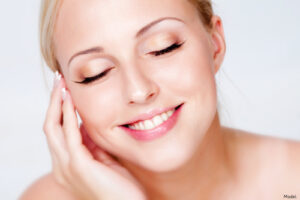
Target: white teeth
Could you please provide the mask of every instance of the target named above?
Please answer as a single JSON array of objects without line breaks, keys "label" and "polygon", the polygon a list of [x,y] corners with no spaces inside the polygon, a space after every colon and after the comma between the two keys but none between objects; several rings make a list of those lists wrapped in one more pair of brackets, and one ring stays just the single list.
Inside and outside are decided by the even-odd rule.
[{"label": "white teeth", "polygon": [[147,120],[144,122],[145,128],[146,130],[154,128],[154,125],[151,120]]},{"label": "white teeth", "polygon": [[133,126],[131,125],[127,126],[131,129],[135,130],[137,129]]},{"label": "white teeth", "polygon": [[167,113],[168,117],[169,117],[173,114],[174,110],[169,111]]},{"label": "white teeth", "polygon": [[140,130],[144,130],[145,128],[145,126],[143,122],[142,121],[137,124],[139,125],[138,128]]},{"label": "white teeth", "polygon": [[161,114],[162,119],[165,121],[168,119],[168,115],[166,113],[162,113],[164,114]]},{"label": "white teeth", "polygon": [[134,128],[137,129],[139,129],[139,125],[138,124],[134,124]]},{"label": "white teeth", "polygon": [[163,118],[162,120],[161,116],[155,116],[152,120],[155,126],[157,126],[161,124],[162,122],[163,124]]},{"label": "white teeth", "polygon": [[129,125],[129,128],[136,130],[142,129],[140,128],[140,124],[139,123],[135,123],[137,124]]},{"label": "white teeth", "polygon": [[136,130],[135,126],[131,125],[127,126],[131,129]]},{"label": "white teeth", "polygon": [[137,123],[129,125],[129,128],[136,130],[147,130],[152,129],[158,126],[164,122],[164,121],[168,120],[169,117],[174,113],[175,109],[169,111],[156,116],[149,120],[141,121]]}]

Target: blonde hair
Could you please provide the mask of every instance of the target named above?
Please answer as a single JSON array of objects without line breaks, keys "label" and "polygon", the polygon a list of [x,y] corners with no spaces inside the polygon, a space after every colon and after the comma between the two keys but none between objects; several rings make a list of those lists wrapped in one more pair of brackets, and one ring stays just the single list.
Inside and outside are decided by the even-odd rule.
[{"label": "blonde hair", "polygon": [[[61,72],[59,64],[55,56],[53,39],[53,35],[55,26],[55,22],[57,17],[62,0],[42,0],[41,4],[40,13],[40,24],[39,28],[40,42],[40,50],[45,61],[47,65],[53,72],[57,70]],[[211,28],[211,20],[213,13],[212,5],[210,0],[187,0],[191,3],[197,8],[200,18],[205,26],[209,29]]]}]

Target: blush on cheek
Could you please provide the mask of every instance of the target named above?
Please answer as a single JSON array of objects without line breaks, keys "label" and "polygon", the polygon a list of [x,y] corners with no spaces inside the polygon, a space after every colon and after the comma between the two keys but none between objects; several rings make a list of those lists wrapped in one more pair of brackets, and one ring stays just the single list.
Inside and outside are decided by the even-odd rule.
[{"label": "blush on cheek", "polygon": [[85,92],[84,89],[74,92],[73,96],[74,100],[74,104],[82,120],[91,126],[93,126],[92,129],[96,129],[100,131],[105,130],[109,128],[114,125],[116,119],[118,119],[118,105],[121,105],[117,101],[118,98],[115,97],[113,93],[106,92],[104,96],[103,93],[99,88],[95,87],[92,91],[86,88]]},{"label": "blush on cheek", "polygon": [[209,64],[208,60],[204,60],[198,59],[183,60],[177,63],[173,68],[170,76],[165,76],[165,81],[168,81],[168,85],[172,88],[172,91],[175,91],[174,94],[175,95],[191,96],[196,93],[203,93],[207,90],[211,90],[214,83],[214,77],[212,73],[210,64]]}]

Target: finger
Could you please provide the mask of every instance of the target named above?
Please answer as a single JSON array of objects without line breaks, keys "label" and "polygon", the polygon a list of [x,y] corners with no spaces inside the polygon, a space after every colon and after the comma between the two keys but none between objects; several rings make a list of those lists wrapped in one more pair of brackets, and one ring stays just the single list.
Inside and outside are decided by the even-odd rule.
[{"label": "finger", "polygon": [[88,151],[92,151],[96,146],[96,145],[89,136],[89,135],[86,130],[83,124],[84,123],[81,123],[80,128],[80,130],[82,138],[83,144],[90,150]]},{"label": "finger", "polygon": [[46,135],[46,138],[49,149],[51,154],[55,154],[59,159],[59,160],[63,161],[67,159],[67,151],[64,136],[61,128],[53,127],[52,128],[48,128]]},{"label": "finger", "polygon": [[52,166],[52,171],[57,182],[62,185],[66,185],[65,175],[64,171],[66,171],[68,162],[68,155],[66,149],[66,145],[64,144],[63,137],[63,133],[58,134],[54,134],[51,132],[48,134],[46,134],[47,138],[47,143],[49,148],[50,156],[51,154]]},{"label": "finger", "polygon": [[76,114],[72,100],[69,91],[64,89],[62,92],[64,96],[64,100],[62,108],[63,112],[63,122],[64,120],[63,126],[63,130],[65,137],[68,150],[70,157],[74,158],[75,159],[79,158],[82,159],[87,158],[87,155],[90,159],[92,157],[91,155],[82,143],[82,140],[80,132],[78,125],[78,122]]},{"label": "finger", "polygon": [[89,136],[83,124],[80,125],[80,130],[82,137],[83,143],[88,149],[95,159],[103,163],[103,164],[110,165],[115,164],[117,163],[113,156],[109,155],[106,151],[95,144]]},{"label": "finger", "polygon": [[56,181],[61,185],[65,185],[66,182],[64,177],[62,169],[64,169],[61,166],[60,162],[57,156],[57,154],[50,150],[52,162],[52,172]]},{"label": "finger", "polygon": [[47,111],[46,116],[45,123],[46,121],[49,126],[56,126],[60,124],[61,116],[61,91],[60,93],[61,88],[64,84],[63,82],[60,74],[56,73],[54,80],[54,85],[51,94],[49,106]]},{"label": "finger", "polygon": [[119,162],[116,161],[114,157],[104,150],[98,147],[96,147],[95,149],[94,147],[93,153],[92,151],[94,158],[95,156],[95,159],[108,166],[116,165],[120,165]]},{"label": "finger", "polygon": [[57,134],[48,134],[48,137],[47,135],[46,139],[51,157],[53,162],[53,165],[58,165],[66,164],[68,160],[68,157],[66,145],[63,137],[63,133],[61,133],[56,136],[55,135]]},{"label": "finger", "polygon": [[89,150],[92,154],[95,159],[103,163],[108,165],[112,164],[116,164],[117,162],[115,158],[111,155],[106,152],[108,151],[106,151],[95,144],[89,136],[88,133],[85,128],[82,122],[80,126],[80,130],[82,137],[83,143]]},{"label": "finger", "polygon": [[[59,160],[65,160],[66,158],[66,152],[64,138],[61,126],[59,122],[60,122],[61,114],[61,94],[59,90],[60,87],[64,84],[61,79],[61,75],[60,77],[56,72],[56,77],[54,81],[54,85],[51,96],[49,106],[47,111],[46,118],[44,124],[44,130],[51,155],[52,158],[57,157],[57,159],[60,158]],[[56,156],[53,155],[56,154]]]},{"label": "finger", "polygon": [[[58,143],[58,142],[54,140],[57,140],[57,138],[53,138],[54,141],[51,141],[51,139],[47,139],[47,141],[49,149],[51,155],[52,163],[52,171],[55,179],[57,183],[64,187],[68,187],[68,178],[70,177],[69,174],[68,168],[69,158],[66,148],[65,143],[63,147],[59,145],[54,145]],[[63,133],[59,134],[62,135],[63,135]]]},{"label": "finger", "polygon": [[78,126],[78,122],[74,107],[69,94],[69,91],[64,88],[62,88],[62,93],[64,101],[62,106],[63,114],[63,122],[64,120],[63,126],[63,130],[66,137],[67,143],[71,145],[71,146],[76,145],[78,145],[83,142],[80,136],[80,132],[78,135],[79,130]]}]

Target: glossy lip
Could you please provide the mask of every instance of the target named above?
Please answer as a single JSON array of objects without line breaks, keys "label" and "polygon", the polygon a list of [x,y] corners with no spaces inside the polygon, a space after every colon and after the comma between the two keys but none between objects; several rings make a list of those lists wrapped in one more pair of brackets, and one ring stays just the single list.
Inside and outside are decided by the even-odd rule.
[{"label": "glossy lip", "polygon": [[148,141],[153,140],[164,135],[175,126],[176,123],[181,110],[184,104],[180,104],[178,109],[176,109],[172,115],[168,118],[168,120],[163,122],[163,123],[156,127],[152,129],[148,130],[136,130],[132,129],[127,126],[120,126],[123,130],[135,139],[137,140],[144,141]]},{"label": "glossy lip", "polygon": [[[172,110],[177,107],[179,106],[175,106],[171,107],[165,108],[153,110],[147,113],[145,113],[141,114],[129,121],[122,125],[127,125],[136,123],[142,121],[148,120],[153,118],[155,116],[161,114],[170,110]],[[182,105],[181,103],[180,105]]]}]

